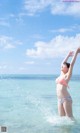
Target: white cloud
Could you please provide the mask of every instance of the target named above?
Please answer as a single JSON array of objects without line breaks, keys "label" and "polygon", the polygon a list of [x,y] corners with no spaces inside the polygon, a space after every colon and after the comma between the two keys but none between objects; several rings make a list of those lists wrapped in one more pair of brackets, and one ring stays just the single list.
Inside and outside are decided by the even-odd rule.
[{"label": "white cloud", "polygon": [[76,48],[80,46],[80,34],[75,35],[77,36],[70,36],[72,37],[64,36],[60,36],[62,35],[57,36],[54,38],[49,42],[45,42],[39,41],[34,44],[34,48],[32,49],[27,49],[26,51],[26,55],[30,57],[41,58],[52,58],[60,56],[62,56],[71,50],[75,50]]},{"label": "white cloud", "polygon": [[36,62],[32,61],[26,61],[25,64],[30,65],[34,64]]},{"label": "white cloud", "polygon": [[53,32],[63,33],[68,32],[72,32],[74,30],[71,28],[61,28],[59,29],[51,30],[51,32],[52,32],[55,33]]},{"label": "white cloud", "polygon": [[78,16],[80,16],[80,2],[64,2],[61,0],[58,1],[54,0],[25,0],[24,7],[28,14],[29,15],[33,15],[39,12],[41,12],[47,8],[50,8],[51,12],[51,13],[56,15],[57,14],[71,15],[75,16],[73,15]]},{"label": "white cloud", "polygon": [[20,45],[23,44],[19,41],[14,40],[12,37],[4,36],[0,36],[0,49],[11,49],[16,47],[16,45]]},{"label": "white cloud", "polygon": [[71,26],[67,28],[62,28],[50,30],[50,32],[55,33],[57,33],[55,32],[59,33],[72,32],[76,31],[79,32],[80,30],[80,25],[74,24],[76,25]]},{"label": "white cloud", "polygon": [[25,0],[25,1],[24,5],[26,10],[27,10],[29,15],[33,15],[37,12],[40,12],[46,8],[44,7],[46,7],[53,1],[51,0]]}]

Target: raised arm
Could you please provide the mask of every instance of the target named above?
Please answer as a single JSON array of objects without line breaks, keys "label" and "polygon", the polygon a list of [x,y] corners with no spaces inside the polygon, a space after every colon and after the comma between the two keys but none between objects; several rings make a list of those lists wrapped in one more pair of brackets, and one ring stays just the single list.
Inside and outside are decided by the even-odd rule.
[{"label": "raised arm", "polygon": [[71,51],[70,51],[64,59],[61,64],[62,66],[63,63],[68,61],[69,57],[73,56],[73,53],[75,52]]},{"label": "raised arm", "polygon": [[77,54],[80,53],[80,46],[75,52],[70,64],[71,66],[72,67],[73,67],[76,60]]},{"label": "raised arm", "polygon": [[71,61],[69,71],[68,69],[67,78],[68,82],[72,74],[73,67],[75,63],[77,56],[78,53],[80,53],[80,46],[75,52]]}]

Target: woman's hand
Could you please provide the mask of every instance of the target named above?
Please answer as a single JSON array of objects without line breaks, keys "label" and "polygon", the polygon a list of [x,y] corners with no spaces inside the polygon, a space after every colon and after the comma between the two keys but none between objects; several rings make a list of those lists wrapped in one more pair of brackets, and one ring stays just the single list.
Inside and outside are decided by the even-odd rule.
[{"label": "woman's hand", "polygon": [[80,53],[80,47],[78,48],[77,49],[77,53]]},{"label": "woman's hand", "polygon": [[68,55],[69,55],[69,57],[74,55],[74,51],[70,51]]}]

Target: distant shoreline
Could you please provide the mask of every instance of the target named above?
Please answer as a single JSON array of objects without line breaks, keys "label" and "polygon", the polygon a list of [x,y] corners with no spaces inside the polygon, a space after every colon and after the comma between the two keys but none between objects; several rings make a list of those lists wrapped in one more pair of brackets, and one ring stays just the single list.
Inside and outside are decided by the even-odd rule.
[{"label": "distant shoreline", "polygon": [[[20,80],[54,80],[58,77],[56,76],[60,76],[57,74],[0,74],[0,80],[5,79],[10,79],[10,80],[12,79],[17,80],[15,79]],[[80,75],[73,75],[71,79],[74,80],[79,80],[80,82]]]}]

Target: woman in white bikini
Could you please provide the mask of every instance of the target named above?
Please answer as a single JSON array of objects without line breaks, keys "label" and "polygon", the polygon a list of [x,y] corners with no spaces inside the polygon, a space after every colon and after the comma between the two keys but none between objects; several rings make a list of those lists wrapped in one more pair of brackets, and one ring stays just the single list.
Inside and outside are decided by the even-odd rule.
[{"label": "woman in white bikini", "polygon": [[[68,91],[69,85],[68,87],[68,83],[71,77],[74,64],[76,60],[77,54],[80,53],[80,47],[73,53],[74,52],[69,52],[65,59],[63,61],[61,65],[61,72],[60,76],[56,79],[57,88],[56,91],[57,89],[58,104],[58,111],[60,116],[66,116],[72,119],[73,118],[72,107],[72,99]],[[69,57],[70,57],[73,56],[72,61],[71,59],[71,63],[67,63]]]}]

